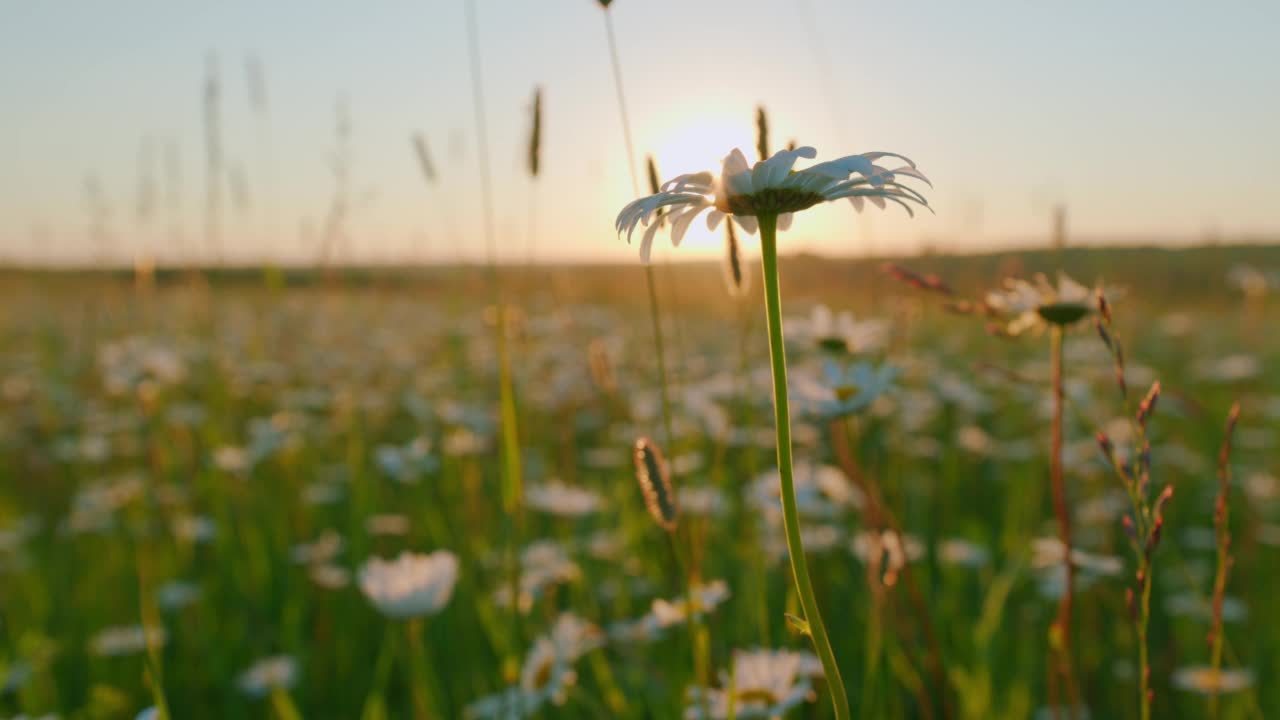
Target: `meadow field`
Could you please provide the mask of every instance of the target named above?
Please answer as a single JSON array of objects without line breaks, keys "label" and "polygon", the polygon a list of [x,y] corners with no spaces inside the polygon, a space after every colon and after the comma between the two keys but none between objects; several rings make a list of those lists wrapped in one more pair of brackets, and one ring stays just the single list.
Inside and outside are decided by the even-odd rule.
[{"label": "meadow field", "polygon": [[[657,353],[640,265],[279,271],[164,272],[138,283],[132,273],[3,272],[0,294],[0,718],[563,718],[834,717],[825,677],[806,632],[782,530],[770,366],[758,260],[746,259],[749,273],[734,293],[715,263],[652,265],[665,346]],[[787,255],[784,242],[781,275],[798,505],[816,595],[856,718],[1139,718],[1140,675],[1149,671],[1152,717],[1237,719],[1280,715],[1280,574],[1280,470],[1274,448],[1280,422],[1275,247],[1087,249],[899,259],[897,278],[881,262]],[[1064,271],[1109,300],[1066,329],[1062,348],[1064,508],[1054,504],[1050,330],[1006,337],[982,301],[1006,280]],[[1067,634],[1055,632],[1066,586],[1073,586]],[[1069,510],[1069,562],[1058,519]],[[1239,416],[1224,452],[1233,403]],[[495,307],[494,272],[506,310]]]}]

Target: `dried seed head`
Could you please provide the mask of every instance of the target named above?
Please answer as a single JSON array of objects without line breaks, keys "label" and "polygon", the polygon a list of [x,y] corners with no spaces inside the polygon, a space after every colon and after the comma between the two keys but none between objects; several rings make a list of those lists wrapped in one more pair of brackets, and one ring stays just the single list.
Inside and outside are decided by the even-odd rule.
[{"label": "dried seed head", "polygon": [[669,469],[658,446],[645,436],[636,440],[634,447],[634,458],[637,481],[641,489],[647,509],[658,525],[668,532],[674,532],[676,528],[678,509],[670,478]]},{"label": "dried seed head", "polygon": [[612,395],[618,389],[611,355],[605,342],[599,338],[595,338],[588,344],[588,360],[593,381],[602,392]]},{"label": "dried seed head", "polygon": [[1137,423],[1141,428],[1145,429],[1148,420],[1155,410],[1161,389],[1160,382],[1156,380],[1139,406],[1136,416]]},{"label": "dried seed head", "polygon": [[756,115],[757,142],[756,147],[759,158],[762,161],[769,158],[768,125],[766,113],[763,106],[758,106]]},{"label": "dried seed head", "polygon": [[435,167],[426,142],[425,136],[421,132],[413,134],[411,140],[419,166],[424,178],[428,184],[434,183],[437,177]]},{"label": "dried seed head", "polygon": [[1172,485],[1166,485],[1156,500],[1153,507],[1153,513],[1157,519],[1162,518],[1162,513],[1164,508],[1174,495],[1174,490]]},{"label": "dried seed head", "polygon": [[1145,550],[1147,554],[1151,553],[1157,548],[1162,536],[1164,521],[1162,517],[1156,517],[1152,529],[1148,538]]},{"label": "dried seed head", "polygon": [[[908,285],[917,289],[935,292],[949,296],[954,293],[951,289],[938,275],[931,273],[921,275],[895,263],[887,262],[880,266],[881,271]],[[966,301],[958,301],[966,306],[972,306]]]},{"label": "dried seed head", "polygon": [[1126,588],[1125,593],[1125,599],[1126,607],[1130,615],[1131,620],[1136,622],[1137,618],[1137,611],[1135,599],[1135,594],[1132,588]]},{"label": "dried seed head", "polygon": [[1112,320],[1110,309],[1110,306],[1101,288],[1098,288],[1096,292],[1097,305],[1099,313],[1102,319],[1109,325]]},{"label": "dried seed head", "polygon": [[1137,536],[1136,531],[1132,517],[1129,515],[1125,515],[1122,520],[1122,526],[1127,537],[1132,541],[1136,543],[1137,541]]},{"label": "dried seed head", "polygon": [[726,252],[724,268],[724,274],[730,297],[741,297],[746,294],[747,284],[747,271],[741,257],[741,252],[733,222],[726,222]]},{"label": "dried seed head", "polygon": [[1095,326],[1100,338],[1109,350],[1113,350],[1113,344],[1110,334],[1107,330],[1105,325],[1101,318],[1100,318],[1095,321]]},{"label": "dried seed head", "polygon": [[[656,195],[660,192],[661,184],[655,160],[651,154],[647,158],[647,173],[651,193]],[[654,218],[654,222],[661,223],[665,215],[666,208],[659,208],[655,211]]]},{"label": "dried seed head", "polygon": [[531,176],[536,178],[539,174],[540,167],[542,123],[541,116],[542,112],[541,87],[536,87],[534,92],[528,162]]},{"label": "dried seed head", "polygon": [[1218,459],[1218,469],[1220,478],[1228,471],[1234,431],[1239,419],[1240,411],[1240,405],[1238,401],[1234,402],[1228,414],[1223,442],[1220,448]]},{"label": "dried seed head", "polygon": [[1114,450],[1114,445],[1108,436],[1103,431],[1098,431],[1095,437],[1100,449],[1109,462],[1113,462]]}]

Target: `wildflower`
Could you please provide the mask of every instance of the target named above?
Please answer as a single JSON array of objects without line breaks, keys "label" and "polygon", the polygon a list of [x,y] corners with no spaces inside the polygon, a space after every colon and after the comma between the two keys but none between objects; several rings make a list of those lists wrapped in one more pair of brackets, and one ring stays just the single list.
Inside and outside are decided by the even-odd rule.
[{"label": "wildflower", "polygon": [[550,514],[562,517],[581,517],[598,512],[603,507],[603,500],[598,494],[586,489],[568,485],[558,480],[553,480],[545,484],[529,485],[525,491],[525,502],[528,507]]},{"label": "wildflower", "polygon": [[685,720],[709,720],[729,717],[729,706],[733,704],[737,718],[780,718],[802,703],[814,699],[812,676],[821,676],[821,668],[812,654],[783,650],[757,650],[733,652],[733,673],[720,672],[722,689],[706,689],[705,698],[697,688],[692,692],[691,702],[684,714]]},{"label": "wildflower", "polygon": [[[694,614],[700,615],[713,610],[729,598],[730,592],[727,583],[722,580],[714,580],[709,582],[693,586],[689,594],[695,605]],[[673,602],[662,599],[654,599],[650,613],[659,628],[663,628],[685,623],[689,615],[689,598],[684,597]]]},{"label": "wildflower", "polygon": [[1253,685],[1253,674],[1247,670],[1215,670],[1209,667],[1197,666],[1180,668],[1173,673],[1171,681],[1174,687],[1182,690],[1204,694],[1215,694],[1241,691]]},{"label": "wildflower", "polygon": [[986,305],[996,314],[1005,318],[1007,322],[1003,330],[1010,335],[1017,335],[1029,329],[1041,330],[1050,325],[1071,326],[1095,310],[1097,291],[1089,289],[1060,272],[1056,289],[1043,273],[1034,276],[1034,283],[1019,279],[1007,279],[1003,290],[993,291],[986,296]]},{"label": "wildflower", "polygon": [[163,647],[167,641],[167,632],[163,627],[134,625],[113,627],[102,630],[92,639],[90,647],[93,654],[106,657],[123,656],[137,653],[149,648]]},{"label": "wildflower", "polygon": [[[749,165],[742,151],[736,148],[724,158],[720,175],[707,172],[681,175],[664,183],[658,193],[631,202],[622,209],[615,224],[619,233],[626,230],[629,242],[637,226],[646,225],[640,248],[641,260],[648,262],[653,241],[660,223],[651,221],[659,209],[668,208],[672,244],[678,246],[691,222],[704,211],[710,210],[706,224],[713,230],[727,215],[748,233],[756,233],[758,215],[777,215],[779,229],[788,229],[794,213],[824,202],[847,198],[860,210],[866,198],[882,208],[887,200],[899,204],[912,214],[911,203],[928,208],[928,202],[919,192],[898,182],[899,175],[929,182],[910,159],[893,153],[877,152],[848,156],[820,163],[802,170],[793,170],[798,159],[815,159],[818,153],[810,146],[792,150],[781,150],[765,160]],[[897,158],[908,164],[892,170],[874,164],[882,158]]]},{"label": "wildflower", "polygon": [[559,615],[548,636],[552,642],[558,654],[568,662],[572,662],[589,652],[603,646],[605,638],[599,627],[569,612],[568,611]]},{"label": "wildflower", "polygon": [[877,365],[867,362],[842,363],[830,360],[824,365],[824,387],[828,396],[818,403],[818,410],[821,415],[831,418],[837,418],[860,413],[890,391],[899,373],[897,368],[888,364]]},{"label": "wildflower", "polygon": [[344,541],[341,535],[332,529],[325,529],[314,542],[296,544],[291,549],[290,555],[295,564],[304,565],[309,565],[327,562],[336,557],[343,549]]},{"label": "wildflower", "polygon": [[179,581],[169,581],[157,589],[157,602],[160,608],[171,611],[181,609],[193,604],[199,599],[201,592],[199,586],[192,583]]},{"label": "wildflower", "polygon": [[474,720],[503,720],[529,717],[545,703],[563,704],[571,687],[576,683],[577,675],[573,665],[582,655],[603,645],[605,637],[598,627],[569,613],[563,613],[558,618],[549,634],[537,638],[527,653],[521,669],[519,684],[480,699],[467,706],[465,716]]},{"label": "wildflower", "polygon": [[848,311],[833,313],[827,305],[819,304],[813,307],[808,318],[801,317],[788,319],[784,327],[789,341],[794,341],[802,345],[812,345],[827,352],[839,355],[870,352],[883,348],[888,336],[889,325],[885,320],[878,318],[858,320]]},{"label": "wildflower", "polygon": [[278,688],[283,689],[290,689],[296,684],[298,671],[296,662],[290,655],[276,655],[258,660],[238,677],[237,684],[243,693],[252,697],[263,697]]},{"label": "wildflower", "polygon": [[[521,612],[530,612],[534,602],[546,588],[565,582],[576,580],[581,576],[581,569],[568,555],[566,551],[560,544],[550,540],[541,540],[526,546],[521,553],[521,571],[519,586],[518,606]],[[510,588],[504,585],[495,592],[495,601],[501,606],[511,606]]]},{"label": "wildflower", "polygon": [[402,619],[438,613],[450,600],[458,575],[458,559],[453,553],[441,550],[428,554],[402,552],[394,562],[373,557],[360,568],[359,583],[363,592],[377,608],[389,617]]}]

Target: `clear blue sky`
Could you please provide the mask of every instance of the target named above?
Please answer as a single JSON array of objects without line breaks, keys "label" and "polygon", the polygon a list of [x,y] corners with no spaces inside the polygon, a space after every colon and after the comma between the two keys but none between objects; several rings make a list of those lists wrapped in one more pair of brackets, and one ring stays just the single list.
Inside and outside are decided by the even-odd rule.
[{"label": "clear blue sky", "polygon": [[[1192,241],[1213,230],[1222,236],[1280,234],[1280,92],[1279,2],[997,2],[993,0],[872,3],[852,0],[616,0],[612,8],[639,152],[655,152],[665,175],[711,165],[736,143],[750,148],[755,104],[768,106],[778,145],[791,136],[818,147],[820,156],[889,149],[910,155],[934,179],[937,216],[908,221],[898,211],[857,215],[845,204],[811,212],[783,239],[791,248],[852,254],[933,246],[952,250],[1044,240],[1054,204],[1067,204],[1072,233],[1094,239]],[[203,252],[204,167],[200,92],[209,52],[219,59],[227,172],[241,175],[251,204],[240,212],[224,187],[223,244],[228,257],[307,260],[317,253],[335,183],[330,168],[337,97],[347,97],[352,125],[350,242],[337,251],[346,258],[484,256],[462,1],[423,0],[370,3],[290,0],[188,4],[138,0],[13,2],[0,11],[0,257],[83,261],[97,255],[88,205],[104,208],[110,253],[123,260],[143,251],[166,257]],[[532,214],[538,258],[631,259],[635,250],[613,236],[612,217],[631,195],[600,7],[590,0],[477,0],[501,255],[524,259]],[[143,138],[151,138],[158,183],[164,185],[164,146],[176,149],[179,207],[170,212],[162,188],[150,217],[138,212]],[[545,174],[532,186],[522,171],[531,91],[536,84],[545,92]],[[254,54],[266,69],[269,105],[267,134],[249,110],[245,64]],[[442,177],[436,186],[425,185],[409,148],[410,132],[425,132]],[[674,257],[717,255],[718,240],[704,231]],[[87,177],[101,190],[90,201]]]}]

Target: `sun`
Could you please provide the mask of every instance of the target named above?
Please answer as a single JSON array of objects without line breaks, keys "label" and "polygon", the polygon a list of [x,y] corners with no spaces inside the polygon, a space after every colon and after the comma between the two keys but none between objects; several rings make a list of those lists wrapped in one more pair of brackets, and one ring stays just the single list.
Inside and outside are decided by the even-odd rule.
[{"label": "sun", "polygon": [[[682,107],[681,112],[664,115],[657,120],[650,135],[655,138],[652,148],[661,181],[680,174],[707,171],[719,172],[721,162],[726,154],[736,147],[754,159],[755,145],[753,111],[749,109],[707,108],[690,110]],[[694,222],[682,242],[682,250],[687,248],[701,255],[710,252],[718,252],[723,243],[722,233],[709,231],[702,222]],[[649,190],[645,179],[645,191]]]}]

